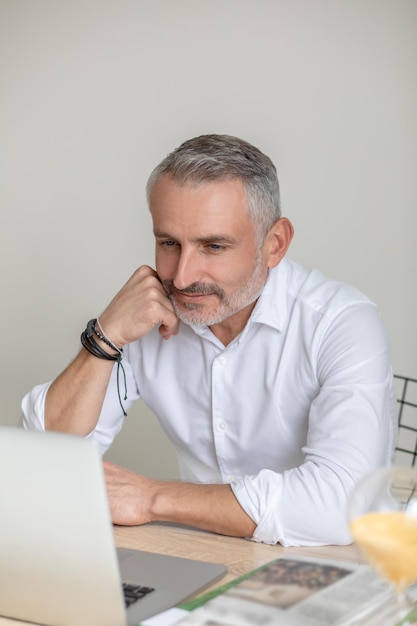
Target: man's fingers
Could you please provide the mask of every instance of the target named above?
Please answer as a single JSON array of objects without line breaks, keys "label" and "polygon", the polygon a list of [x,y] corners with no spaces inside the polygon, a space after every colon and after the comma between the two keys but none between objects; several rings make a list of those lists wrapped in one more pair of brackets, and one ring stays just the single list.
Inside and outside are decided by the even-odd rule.
[{"label": "man's fingers", "polygon": [[172,304],[165,291],[155,271],[148,266],[142,266],[136,270],[129,280],[115,297],[101,316],[100,320],[106,332],[115,344],[122,346],[139,339],[155,327],[159,327],[161,336],[167,339],[178,332],[179,322]]},{"label": "man's fingers", "polygon": [[177,318],[175,322],[173,325],[168,325],[164,323],[161,323],[159,327],[159,332],[164,339],[168,339],[172,336],[178,334],[179,330],[179,321]]}]

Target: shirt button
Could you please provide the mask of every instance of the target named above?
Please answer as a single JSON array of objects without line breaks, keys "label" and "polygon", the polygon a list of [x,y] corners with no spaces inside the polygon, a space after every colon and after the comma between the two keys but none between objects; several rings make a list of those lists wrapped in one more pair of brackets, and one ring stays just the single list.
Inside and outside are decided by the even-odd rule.
[{"label": "shirt button", "polygon": [[227,429],[227,425],[226,422],[222,421],[220,422],[219,423],[219,427],[221,430],[225,430]]},{"label": "shirt button", "polygon": [[222,356],[218,358],[218,362],[220,365],[224,365],[226,361],[225,357]]}]

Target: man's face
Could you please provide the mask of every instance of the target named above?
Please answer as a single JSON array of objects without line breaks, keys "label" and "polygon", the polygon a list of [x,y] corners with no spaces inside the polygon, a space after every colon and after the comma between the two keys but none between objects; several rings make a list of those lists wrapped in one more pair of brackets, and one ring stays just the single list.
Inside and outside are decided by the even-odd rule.
[{"label": "man's face", "polygon": [[246,194],[242,182],[237,180],[212,182],[195,187],[179,185],[166,175],[161,177],[153,187],[150,198],[150,205],[156,242],[156,271],[180,319],[188,324],[215,325],[238,314],[244,326],[265,282],[268,268],[267,256],[262,246],[258,246],[255,228],[248,214]]}]

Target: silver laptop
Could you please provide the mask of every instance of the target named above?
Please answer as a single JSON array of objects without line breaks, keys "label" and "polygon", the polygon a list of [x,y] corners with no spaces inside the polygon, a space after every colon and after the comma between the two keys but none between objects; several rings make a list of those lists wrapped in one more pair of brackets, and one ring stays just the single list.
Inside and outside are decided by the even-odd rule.
[{"label": "silver laptop", "polygon": [[[80,437],[54,433],[38,433],[12,427],[0,426],[0,615],[52,626],[135,626],[148,617],[179,603],[225,574],[226,566],[134,550],[121,549],[116,551],[107,500],[101,458],[94,444]],[[155,589],[126,608],[121,581],[134,587],[138,585]]]}]

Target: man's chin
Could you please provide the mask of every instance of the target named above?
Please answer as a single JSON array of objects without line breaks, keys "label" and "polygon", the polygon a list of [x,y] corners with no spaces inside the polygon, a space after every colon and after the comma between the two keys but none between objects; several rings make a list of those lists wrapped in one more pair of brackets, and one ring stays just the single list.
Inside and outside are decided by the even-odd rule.
[{"label": "man's chin", "polygon": [[191,326],[209,326],[218,323],[224,319],[219,316],[218,312],[206,312],[202,310],[204,308],[200,305],[191,303],[186,306],[182,305],[180,306],[174,300],[173,303],[174,309],[178,318],[184,323]]},{"label": "man's chin", "polygon": [[184,323],[191,326],[208,326],[216,322],[211,321],[214,319],[213,317],[197,313],[195,308],[192,310],[183,311],[177,310],[176,313],[178,318]]}]

